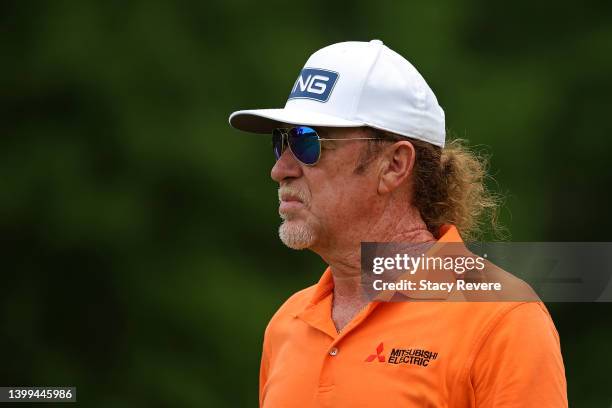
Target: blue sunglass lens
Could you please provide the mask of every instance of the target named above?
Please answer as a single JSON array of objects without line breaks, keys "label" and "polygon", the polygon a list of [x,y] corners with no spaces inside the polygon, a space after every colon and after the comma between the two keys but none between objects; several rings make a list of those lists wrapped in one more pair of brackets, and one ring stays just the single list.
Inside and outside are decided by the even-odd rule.
[{"label": "blue sunglass lens", "polygon": [[283,136],[280,130],[276,129],[274,129],[272,135],[272,144],[274,155],[277,161],[278,160],[279,160],[283,152]]},{"label": "blue sunglass lens", "polygon": [[290,129],[288,140],[292,151],[298,160],[305,164],[311,165],[317,163],[320,155],[320,144],[317,132],[312,128],[305,126],[298,126]]}]

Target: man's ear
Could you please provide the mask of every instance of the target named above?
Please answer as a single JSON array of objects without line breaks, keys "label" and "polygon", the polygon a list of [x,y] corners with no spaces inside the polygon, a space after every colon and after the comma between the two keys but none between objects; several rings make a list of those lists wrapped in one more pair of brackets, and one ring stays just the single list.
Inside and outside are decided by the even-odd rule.
[{"label": "man's ear", "polygon": [[412,172],[416,158],[415,149],[411,142],[407,141],[401,141],[395,143],[387,148],[383,153],[384,159],[381,163],[381,169],[378,190],[380,194],[390,193],[405,183]]}]

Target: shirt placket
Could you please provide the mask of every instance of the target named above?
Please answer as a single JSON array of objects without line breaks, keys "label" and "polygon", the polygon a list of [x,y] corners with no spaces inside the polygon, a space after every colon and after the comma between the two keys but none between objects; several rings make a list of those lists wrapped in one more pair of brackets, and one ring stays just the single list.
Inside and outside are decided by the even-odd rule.
[{"label": "shirt placket", "polygon": [[325,333],[328,337],[329,343],[324,351],[323,361],[318,381],[318,385],[315,398],[318,406],[327,407],[335,406],[333,399],[337,377],[336,375],[338,364],[341,364],[343,358],[342,345],[343,340],[364,321],[376,306],[379,302],[372,302],[355,316],[343,330],[339,334],[337,331],[331,317],[331,306],[332,296],[330,292],[329,296],[322,300],[318,303],[307,308],[304,312],[297,316],[312,327]]}]

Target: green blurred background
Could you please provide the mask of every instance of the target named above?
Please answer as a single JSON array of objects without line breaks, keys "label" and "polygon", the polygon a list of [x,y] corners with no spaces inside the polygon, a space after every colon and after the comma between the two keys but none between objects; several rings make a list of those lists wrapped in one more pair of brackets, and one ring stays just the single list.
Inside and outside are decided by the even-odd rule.
[{"label": "green blurred background", "polygon": [[[490,151],[497,190],[508,195],[502,218],[515,241],[610,241],[611,132],[612,4],[608,1],[573,2],[543,1],[494,2],[483,0],[431,2],[359,1],[347,3],[265,1],[4,1],[0,7],[1,46],[0,227],[2,258],[0,305],[0,385],[75,385],[81,405],[89,407],[178,406],[236,407],[256,406],[260,349],[265,325],[278,306],[293,292],[317,281],[325,265],[314,254],[287,250],[278,240],[276,185],[268,178],[273,159],[268,138],[242,134],[227,125],[228,114],[241,108],[282,106],[305,59],[318,48],[338,41],[380,39],[413,62],[429,82],[445,110],[450,132]],[[610,407],[611,304],[549,304],[561,337],[571,407]]]}]

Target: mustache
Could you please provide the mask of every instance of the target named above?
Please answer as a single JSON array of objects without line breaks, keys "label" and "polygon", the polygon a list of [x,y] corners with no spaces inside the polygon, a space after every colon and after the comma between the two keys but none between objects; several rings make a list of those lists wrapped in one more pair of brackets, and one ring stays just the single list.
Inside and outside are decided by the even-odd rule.
[{"label": "mustache", "polygon": [[279,202],[282,201],[282,197],[287,196],[291,196],[296,198],[304,204],[308,204],[308,197],[306,193],[302,190],[291,186],[285,185],[278,188],[278,194]]}]

